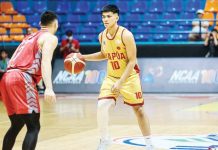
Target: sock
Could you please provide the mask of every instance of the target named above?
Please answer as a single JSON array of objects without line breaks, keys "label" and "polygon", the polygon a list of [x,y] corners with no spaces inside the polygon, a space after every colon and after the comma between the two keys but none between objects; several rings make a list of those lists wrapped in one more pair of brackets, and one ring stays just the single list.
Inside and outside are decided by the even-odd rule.
[{"label": "sock", "polygon": [[152,146],[152,144],[151,137],[149,136],[144,136],[145,144],[147,146]]}]

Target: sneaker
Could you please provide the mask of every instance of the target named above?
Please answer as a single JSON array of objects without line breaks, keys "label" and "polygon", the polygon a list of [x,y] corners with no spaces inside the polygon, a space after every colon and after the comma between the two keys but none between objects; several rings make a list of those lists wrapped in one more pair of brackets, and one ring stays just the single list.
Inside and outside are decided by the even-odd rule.
[{"label": "sneaker", "polygon": [[100,142],[98,146],[97,150],[107,150],[110,144],[111,144],[110,140],[100,140]]},{"label": "sneaker", "polygon": [[154,150],[154,147],[151,145],[146,145],[145,148],[145,150]]}]

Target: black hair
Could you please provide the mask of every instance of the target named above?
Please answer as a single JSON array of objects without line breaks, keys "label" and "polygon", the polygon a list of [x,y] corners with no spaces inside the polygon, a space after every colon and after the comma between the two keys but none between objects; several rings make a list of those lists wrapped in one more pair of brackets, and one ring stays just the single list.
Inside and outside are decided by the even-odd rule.
[{"label": "black hair", "polygon": [[41,24],[42,26],[46,26],[50,24],[55,20],[57,19],[57,16],[54,12],[50,11],[46,11],[42,13],[41,16]]},{"label": "black hair", "polygon": [[4,52],[8,54],[9,53],[5,50],[1,50],[0,53]]},{"label": "black hair", "polygon": [[67,36],[72,36],[73,33],[72,30],[67,30],[66,33]]},{"label": "black hair", "polygon": [[110,4],[105,6],[104,6],[101,11],[101,13],[106,12],[110,12],[117,13],[119,16],[119,9],[116,5]]}]

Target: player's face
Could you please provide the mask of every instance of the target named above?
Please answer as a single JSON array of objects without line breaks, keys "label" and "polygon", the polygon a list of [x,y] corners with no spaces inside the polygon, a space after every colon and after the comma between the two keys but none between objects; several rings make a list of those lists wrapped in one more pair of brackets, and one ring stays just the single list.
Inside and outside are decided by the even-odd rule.
[{"label": "player's face", "polygon": [[201,18],[199,19],[203,18],[203,14],[200,14],[199,12],[198,17],[199,18]]},{"label": "player's face", "polygon": [[110,12],[103,12],[102,15],[102,20],[106,29],[107,27],[108,29],[112,27],[116,24],[117,24],[117,22],[119,18],[119,17],[116,13]]},{"label": "player's face", "polygon": [[7,57],[7,53],[3,51],[2,53],[1,51],[1,55],[2,59],[8,58]]}]

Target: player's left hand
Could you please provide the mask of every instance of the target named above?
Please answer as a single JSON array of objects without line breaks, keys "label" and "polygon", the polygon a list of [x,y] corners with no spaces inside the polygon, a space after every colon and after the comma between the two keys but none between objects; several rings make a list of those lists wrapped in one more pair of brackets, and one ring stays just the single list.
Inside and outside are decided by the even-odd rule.
[{"label": "player's left hand", "polygon": [[46,89],[44,93],[44,99],[46,102],[51,104],[56,102],[56,96],[53,90],[51,89]]},{"label": "player's left hand", "polygon": [[115,84],[112,86],[111,91],[113,93],[119,93],[121,87],[121,83],[119,79],[116,83],[115,81]]}]

